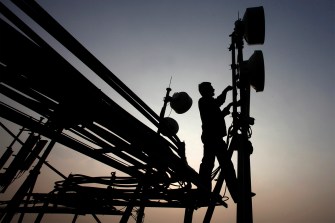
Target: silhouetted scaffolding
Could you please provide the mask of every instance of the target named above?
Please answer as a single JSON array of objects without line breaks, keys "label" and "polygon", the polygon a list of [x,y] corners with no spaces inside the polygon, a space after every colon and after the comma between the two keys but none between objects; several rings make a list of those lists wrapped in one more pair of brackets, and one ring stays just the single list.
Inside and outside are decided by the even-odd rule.
[{"label": "silhouetted scaffolding", "polygon": [[[0,218],[2,222],[10,222],[16,213],[20,213],[19,222],[23,222],[24,214],[31,213],[38,213],[35,222],[40,222],[46,213],[74,214],[73,223],[79,215],[91,214],[99,223],[98,215],[121,215],[121,223],[126,223],[131,215],[137,215],[137,222],[142,222],[145,207],[185,208],[184,222],[192,222],[192,211],[202,205],[197,203],[197,189],[200,185],[198,173],[189,166],[185,158],[185,146],[176,135],[170,134],[164,137],[141,122],[116,103],[87,79],[24,22],[0,2],[0,11],[4,19],[0,18],[0,93],[15,102],[19,107],[14,106],[4,100],[0,101],[0,117],[22,128],[17,134],[1,122],[1,129],[13,137],[13,141],[2,154],[0,161],[2,171],[0,177],[0,189],[3,194],[10,186],[14,179],[23,174],[28,175],[11,199],[0,201]],[[135,94],[34,1],[28,0],[13,0],[12,2],[37,23],[125,99],[156,127],[165,128],[159,124],[159,116],[154,112]],[[75,174],[65,176],[46,161],[56,142],[119,171],[120,177],[114,172],[109,176],[87,176]],[[55,182],[55,188],[48,193],[32,192],[43,164],[57,173],[63,180]],[[219,205],[227,206],[219,194],[221,187],[214,190],[216,198],[211,207]],[[14,142],[21,146],[14,156],[12,146]],[[29,136],[24,139],[21,135],[23,131],[29,132]]]}]

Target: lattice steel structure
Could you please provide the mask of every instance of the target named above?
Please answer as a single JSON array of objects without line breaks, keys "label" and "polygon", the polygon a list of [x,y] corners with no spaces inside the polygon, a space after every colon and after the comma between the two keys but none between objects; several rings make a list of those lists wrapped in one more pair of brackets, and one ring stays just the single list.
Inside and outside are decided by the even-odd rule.
[{"label": "lattice steel structure", "polygon": [[[142,222],[145,207],[162,207],[185,208],[184,222],[192,222],[192,215],[196,202],[196,188],[200,187],[198,173],[188,165],[185,156],[185,146],[176,135],[171,134],[165,137],[153,130],[130,114],[88,80],[64,58],[4,5],[0,2],[0,11],[4,19],[0,19],[0,93],[15,102],[20,108],[14,107],[1,98],[0,105],[0,117],[23,128],[19,133],[11,131],[5,124],[1,123],[1,131],[6,132],[13,137],[13,142],[2,154],[0,161],[1,166],[0,185],[2,194],[9,188],[17,175],[24,174],[28,175],[11,199],[0,202],[0,218],[2,222],[11,222],[15,213],[21,213],[19,222],[23,221],[24,213],[38,213],[35,222],[41,222],[45,213],[74,214],[73,223],[79,215],[91,214],[99,222],[97,215],[122,215],[120,223],[127,222],[132,213],[137,215],[137,222]],[[157,128],[166,128],[160,125],[160,117],[154,112],[135,94],[35,2],[30,0],[13,0],[12,2],[23,11],[125,99]],[[56,142],[117,170],[107,177],[76,175],[65,176],[46,161]],[[44,164],[60,175],[64,180],[55,182],[54,190],[47,193],[37,193],[33,191],[38,176]],[[202,204],[205,206],[226,205],[219,193],[221,186],[215,190],[217,199],[211,204]],[[12,146],[14,142],[22,145],[18,151],[13,151]],[[29,137],[23,140],[21,136],[22,131],[29,131]],[[12,153],[17,153],[11,161]],[[123,211],[119,207],[126,207]]]}]

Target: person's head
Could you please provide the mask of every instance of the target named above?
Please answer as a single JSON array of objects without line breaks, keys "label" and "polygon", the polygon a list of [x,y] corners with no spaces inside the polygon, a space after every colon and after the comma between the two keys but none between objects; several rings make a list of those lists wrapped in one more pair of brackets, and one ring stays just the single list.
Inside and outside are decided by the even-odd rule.
[{"label": "person's head", "polygon": [[210,82],[203,82],[199,84],[198,88],[200,93],[203,97],[206,96],[212,96],[210,97],[214,96],[214,89],[211,84]]}]

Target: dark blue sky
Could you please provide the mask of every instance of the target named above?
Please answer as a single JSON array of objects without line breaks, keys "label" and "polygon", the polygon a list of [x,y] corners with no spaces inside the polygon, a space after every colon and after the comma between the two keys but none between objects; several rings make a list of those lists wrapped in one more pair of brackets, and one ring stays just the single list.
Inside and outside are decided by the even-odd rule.
[{"label": "dark blue sky", "polygon": [[[201,126],[197,103],[200,96],[196,88],[201,81],[211,81],[218,94],[231,82],[229,36],[232,32],[239,13],[241,18],[247,7],[264,6],[266,20],[266,36],[264,45],[249,46],[245,44],[244,56],[247,60],[255,50],[262,50],[264,55],[266,76],[265,92],[258,93],[252,92],[251,99],[251,115],[256,119],[251,140],[255,151],[251,158],[253,191],[258,194],[254,199],[254,222],[288,223],[309,222],[329,223],[335,221],[335,169],[333,160],[335,156],[335,121],[334,117],[335,89],[335,61],[334,57],[335,47],[335,4],[333,0],[236,1],[232,0],[158,0],[128,1],[58,0],[56,1],[38,1],[48,12],[116,75],[158,113],[162,107],[165,90],[172,76],[172,92],[185,91],[193,98],[193,106],[189,112],[181,115],[172,112],[170,116],[178,121],[180,129],[179,137],[186,142],[187,158],[190,165],[197,171],[202,157],[202,145],[200,140]],[[146,121],[91,72],[53,41],[49,40],[51,44],[114,100],[118,102],[141,120]],[[183,222],[183,210],[154,209],[147,211],[145,222]],[[229,209],[217,208],[212,222],[235,222],[235,206],[231,201]],[[84,171],[80,165],[88,161],[83,157],[72,167],[66,165],[67,171],[71,169]],[[109,174],[110,169],[98,167],[88,172],[100,175]],[[201,222],[205,210],[199,209],[194,215],[194,223]],[[54,160],[65,160],[59,158],[62,154],[58,152],[54,154]],[[9,1],[1,1],[10,6]],[[230,117],[225,121],[230,125]]]}]

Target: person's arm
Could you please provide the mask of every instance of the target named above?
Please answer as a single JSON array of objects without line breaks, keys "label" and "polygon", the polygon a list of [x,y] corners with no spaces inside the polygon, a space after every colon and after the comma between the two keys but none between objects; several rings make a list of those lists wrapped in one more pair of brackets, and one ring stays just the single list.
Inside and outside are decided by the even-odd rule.
[{"label": "person's arm", "polygon": [[226,101],[226,96],[228,92],[229,91],[233,89],[233,87],[231,86],[227,86],[222,92],[216,99],[216,102],[220,107],[223,103],[224,105],[225,99]]},{"label": "person's arm", "polygon": [[229,103],[222,111],[222,114],[224,117],[230,114],[230,109],[233,105],[233,102]]}]

